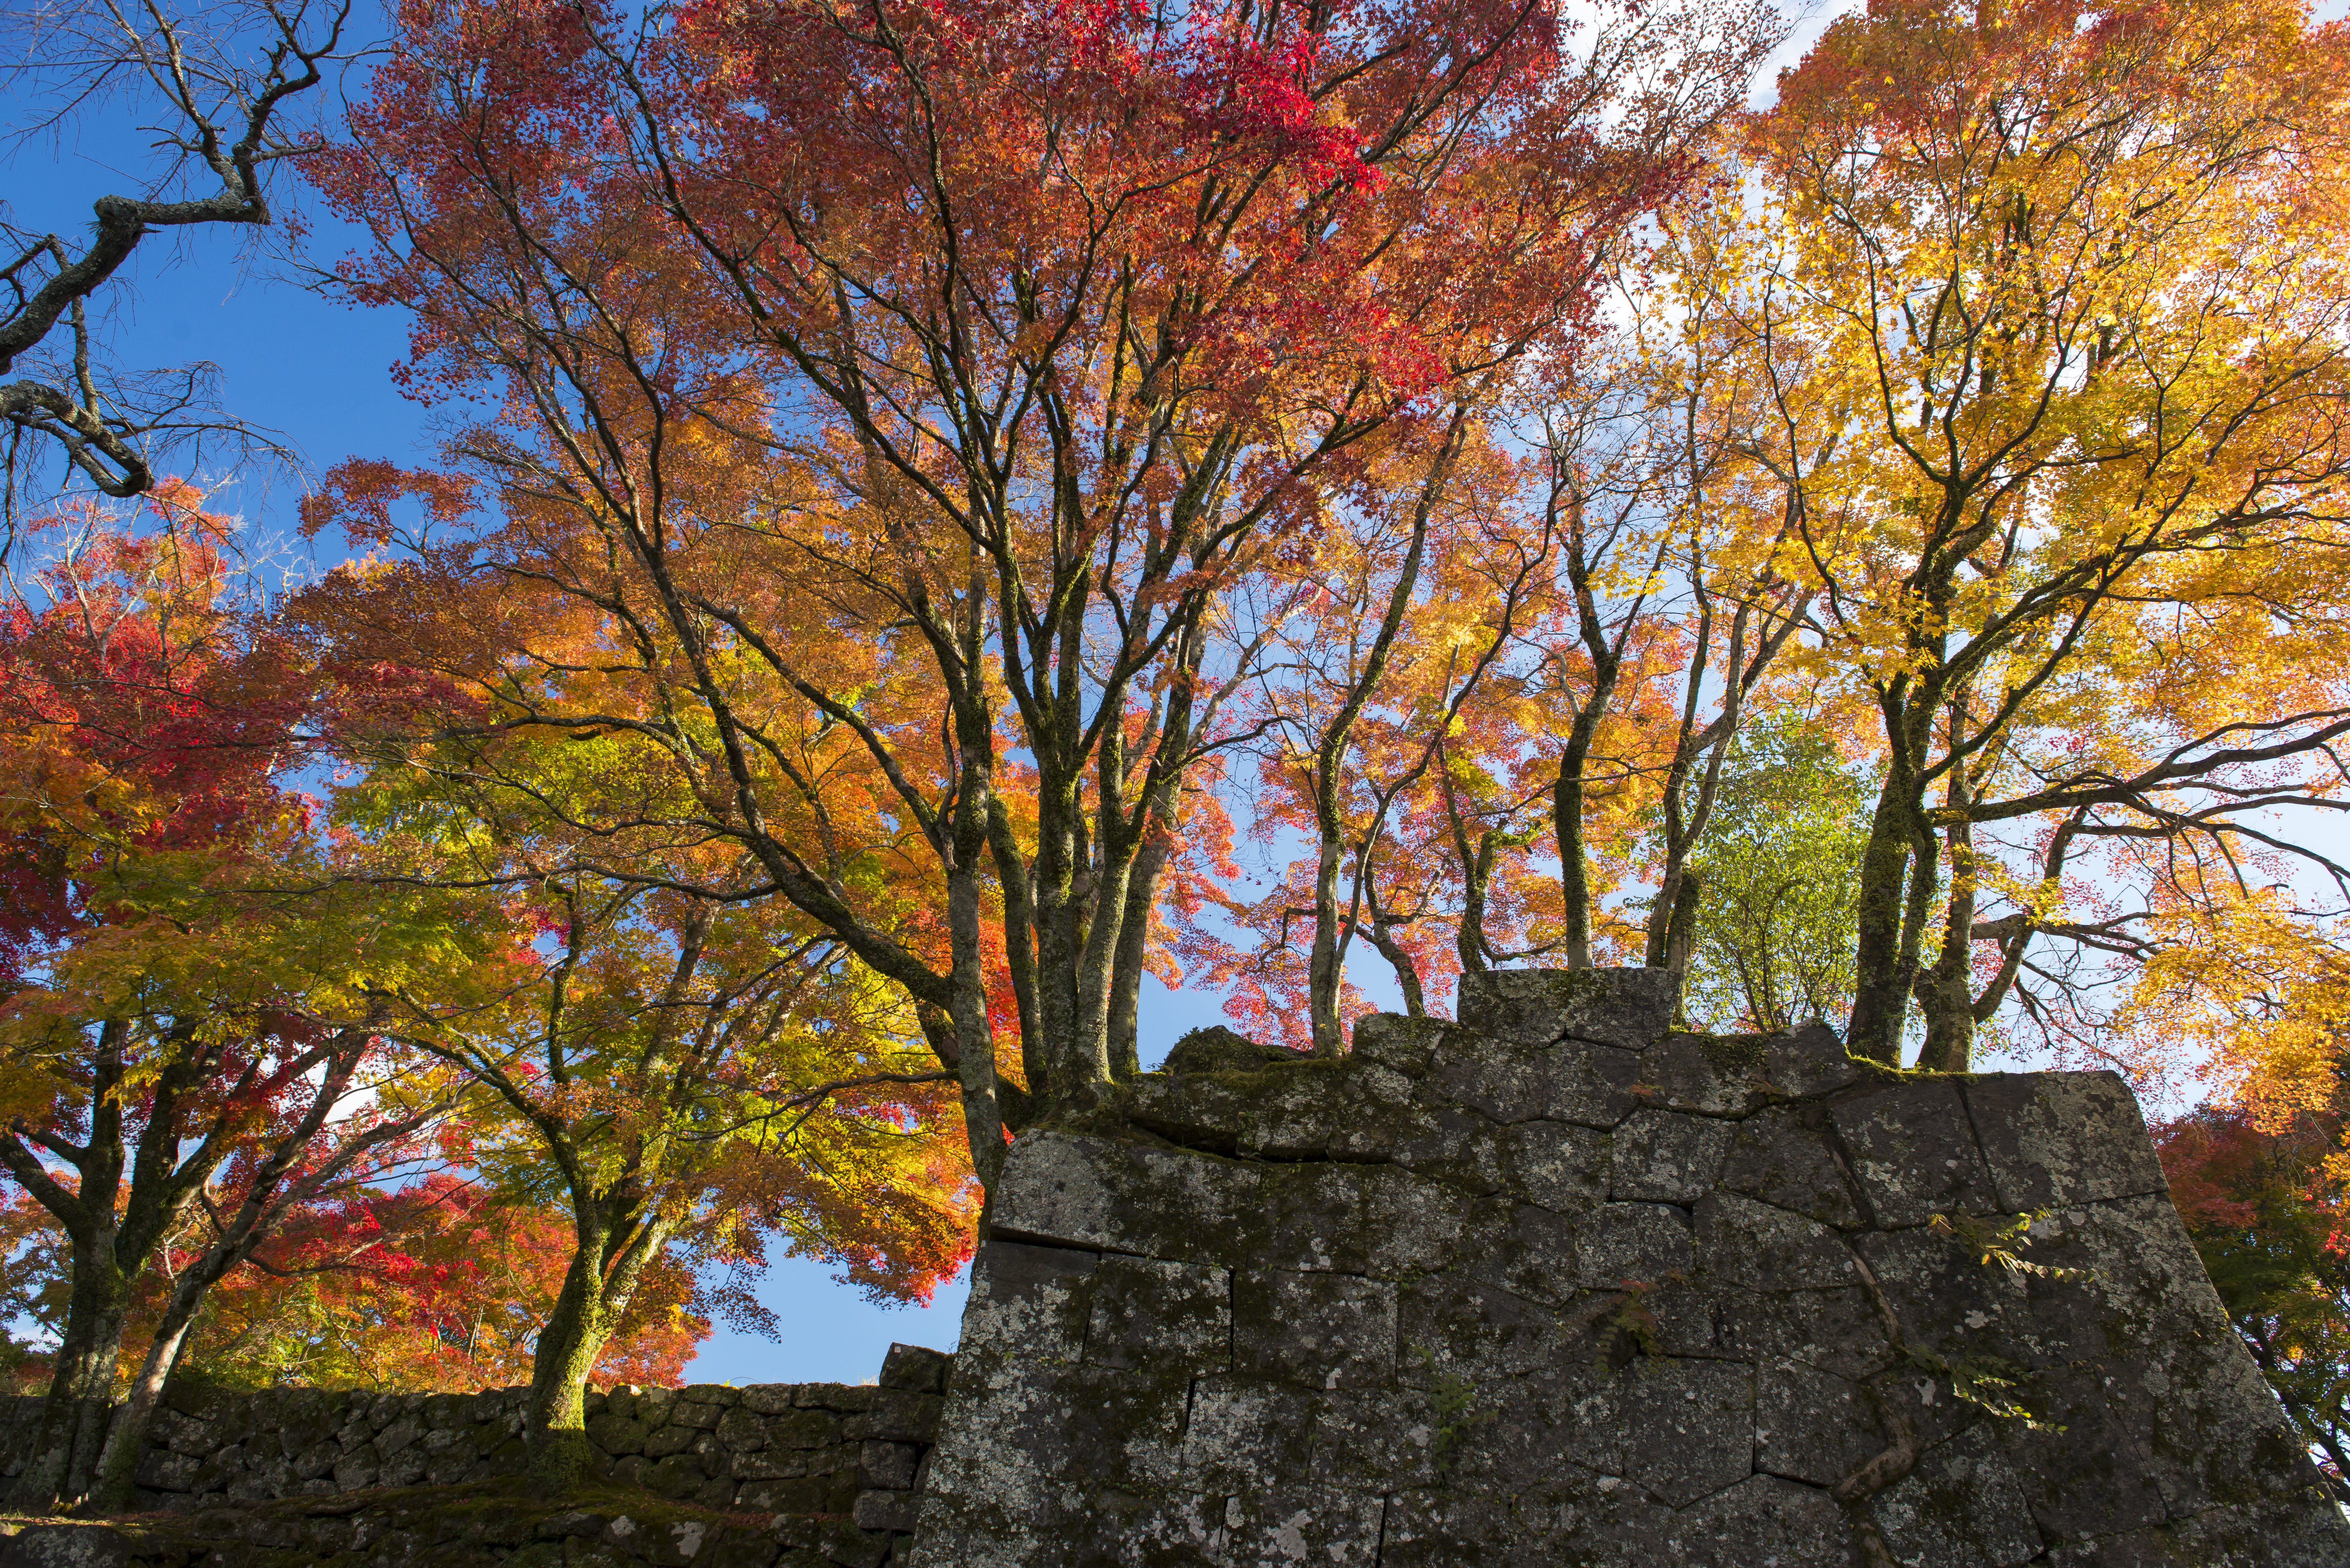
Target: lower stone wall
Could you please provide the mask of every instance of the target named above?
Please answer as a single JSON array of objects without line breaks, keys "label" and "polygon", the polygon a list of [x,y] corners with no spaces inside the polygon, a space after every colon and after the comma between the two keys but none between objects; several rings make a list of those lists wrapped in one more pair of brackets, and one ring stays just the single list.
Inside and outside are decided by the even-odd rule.
[{"label": "lower stone wall", "polygon": [[[600,1479],[705,1509],[813,1521],[778,1533],[830,1561],[874,1568],[911,1528],[917,1491],[936,1432],[951,1357],[920,1346],[892,1345],[875,1386],[828,1384],[619,1387],[588,1395],[588,1429]],[[286,1388],[239,1393],[182,1384],[168,1389],[138,1471],[138,1507],[181,1513],[396,1489],[484,1482],[522,1474],[525,1389],[469,1394],[409,1395]],[[0,1473],[13,1479],[27,1465],[42,1401],[23,1397],[0,1400]]]}]

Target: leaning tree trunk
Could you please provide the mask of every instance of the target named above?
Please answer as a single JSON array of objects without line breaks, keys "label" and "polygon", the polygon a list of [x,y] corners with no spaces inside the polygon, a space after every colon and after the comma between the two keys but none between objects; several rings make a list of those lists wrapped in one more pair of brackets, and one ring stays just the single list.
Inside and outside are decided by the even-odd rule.
[{"label": "leaning tree trunk", "polygon": [[121,1511],[132,1506],[138,1464],[162,1389],[179,1362],[205,1293],[224,1270],[190,1270],[183,1273],[177,1283],[140,1370],[108,1428],[88,1494],[90,1506],[100,1511]]},{"label": "leaning tree trunk", "polygon": [[585,1429],[585,1389],[610,1331],[597,1262],[602,1245],[590,1245],[584,1240],[575,1253],[553,1309],[536,1341],[527,1407],[526,1446],[531,1474],[537,1482],[559,1491],[574,1489],[589,1478],[590,1447]]}]

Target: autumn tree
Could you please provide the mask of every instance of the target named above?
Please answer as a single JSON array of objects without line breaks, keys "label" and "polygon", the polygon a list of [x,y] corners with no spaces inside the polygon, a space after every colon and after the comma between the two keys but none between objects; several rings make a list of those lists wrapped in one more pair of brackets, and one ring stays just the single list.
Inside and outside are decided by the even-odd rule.
[{"label": "autumn tree", "polygon": [[[1212,7],[1175,13],[1076,6],[683,8],[636,31],[594,7],[452,8],[411,27],[324,179],[380,245],[351,275],[359,296],[421,313],[419,374],[525,413],[452,452],[503,499],[560,497],[582,542],[580,575],[547,578],[624,620],[697,742],[670,751],[710,829],[744,846],[769,885],[920,1007],[939,1057],[960,1073],[975,1168],[992,1179],[1005,1127],[1122,1071],[1161,858],[1148,853],[1216,734],[1203,699],[1237,673],[1252,639],[1229,595],[1308,559],[1305,544],[1378,465],[1439,450],[1458,393],[1578,330],[1594,259],[1682,175],[1688,138],[1735,96],[1750,50],[1727,16],[1610,13],[1572,53],[1543,7],[1455,0],[1402,11]],[[816,727],[862,745],[888,820],[931,863],[939,916],[915,939],[868,907],[841,850],[817,827],[823,791],[779,761]],[[679,466],[729,441],[772,454],[737,463],[768,491],[690,504]],[[878,706],[834,669],[843,641],[874,649],[905,685]],[[989,955],[999,951],[1025,1083],[998,1079]],[[788,697],[748,701],[742,680]]]},{"label": "autumn tree", "polygon": [[[448,1101],[373,1029],[367,977],[413,973],[463,946],[407,900],[348,900],[330,909],[271,891],[267,874],[305,860],[306,805],[286,780],[303,754],[292,729],[306,706],[300,671],[259,625],[212,517],[182,488],[154,497],[146,528],[87,507],[68,511],[34,535],[51,554],[38,576],[24,576],[0,626],[0,742],[8,755],[0,864],[9,896],[0,919],[0,1045],[6,1063],[0,1158],[9,1179],[54,1217],[69,1250],[69,1282],[35,1463],[16,1483],[20,1504],[126,1497],[146,1422],[207,1289],[250,1254],[290,1207],[400,1164]],[[132,1291],[167,1244],[185,1253],[120,1408],[109,1416]]]},{"label": "autumn tree", "polygon": [[[536,1339],[552,1317],[576,1249],[575,1227],[564,1208],[516,1200],[481,1178],[442,1169],[398,1188],[367,1189],[307,1206],[283,1224],[262,1250],[213,1291],[182,1366],[186,1374],[227,1386],[359,1387],[385,1391],[473,1392],[528,1383]],[[597,1382],[675,1385],[711,1328],[715,1303],[684,1256],[671,1251],[648,1269],[613,1327],[591,1374]],[[134,1324],[147,1304],[134,1302]]]},{"label": "autumn tree", "polygon": [[[878,1298],[923,1299],[964,1261],[972,1214],[949,1074],[930,1059],[903,1002],[776,899],[680,889],[757,889],[758,867],[728,846],[691,857],[670,843],[632,878],[581,871],[571,826],[630,789],[646,752],[633,734],[556,741],[534,730],[418,752],[394,728],[346,731],[341,742],[371,766],[340,794],[337,821],[363,842],[345,861],[346,877],[479,889],[482,924],[515,933],[504,983],[491,994],[451,996],[422,986],[394,989],[382,1029],[484,1091],[452,1150],[521,1212],[567,1214],[570,1240],[558,1287],[532,1335],[526,1437],[536,1469],[556,1484],[576,1480],[586,1458],[584,1393],[615,1337],[642,1323],[639,1293],[704,1273],[731,1282],[701,1293],[700,1304],[740,1323],[775,1326],[747,1289],[775,1243],[839,1265],[845,1277]],[[457,783],[528,775],[532,796]]]},{"label": "autumn tree", "polygon": [[[1740,306],[1776,410],[1810,466],[1782,464],[1824,641],[1882,728],[1881,785],[1860,870],[1851,1049],[1894,1061],[1913,999],[1924,1012],[1924,1066],[1965,1069],[1977,1027],[2036,978],[2057,990],[2077,956],[2132,958],[2116,929],[2246,874],[2245,857],[2284,847],[2266,815],[2325,792],[2325,744],[2350,729],[2335,576],[2350,464],[2339,140],[2345,78],[2339,29],[2311,30],[2296,5],[2215,0],[2151,13],[2066,3],[1982,9],[1900,0],[1836,22],[1752,130],[1753,172],[1770,206]],[[2066,909],[2116,880],[2137,886],[2137,909]]]}]

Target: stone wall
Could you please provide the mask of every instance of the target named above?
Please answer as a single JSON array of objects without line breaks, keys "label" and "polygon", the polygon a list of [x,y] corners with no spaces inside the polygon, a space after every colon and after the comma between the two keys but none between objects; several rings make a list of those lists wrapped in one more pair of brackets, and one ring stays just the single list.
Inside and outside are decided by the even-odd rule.
[{"label": "stone wall", "polygon": [[1227,1035],[1178,1052],[1084,1122],[1020,1137],[995,1195],[912,1555],[921,1568],[1314,1563],[1337,1568],[1662,1563],[1782,1568],[2008,1568],[2026,1563],[2137,1568],[2341,1568],[2350,1534],[2220,1309],[2170,1203],[2134,1099],[2111,1074],[1920,1075],[1851,1061],[1825,1029],[1762,1039],[1676,1033],[1659,972],[1499,973],[1465,987],[1462,1024],[1368,1019],[1344,1062],[1284,1060]]},{"label": "stone wall", "polygon": [[[936,1433],[951,1356],[919,1346],[893,1345],[876,1385],[691,1386],[677,1389],[625,1387],[589,1394],[588,1428],[600,1476],[705,1509],[831,1521],[847,1529],[798,1530],[811,1550],[829,1542],[831,1560],[874,1568],[912,1525],[912,1490]],[[387,1489],[473,1483],[522,1473],[523,1389],[462,1395],[380,1395],[289,1388],[236,1394],[193,1385],[169,1387],[138,1473],[140,1506],[182,1512]],[[40,1404],[36,1398],[0,1400],[0,1473],[21,1473]]]}]

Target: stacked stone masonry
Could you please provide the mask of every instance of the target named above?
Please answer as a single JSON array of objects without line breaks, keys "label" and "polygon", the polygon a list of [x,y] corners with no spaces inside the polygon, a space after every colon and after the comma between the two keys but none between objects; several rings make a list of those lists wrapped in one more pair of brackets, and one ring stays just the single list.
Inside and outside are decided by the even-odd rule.
[{"label": "stacked stone masonry", "polygon": [[[951,1356],[920,1346],[892,1346],[877,1386],[827,1384],[615,1389],[589,1393],[587,1427],[601,1477],[706,1509],[775,1518],[776,1550],[800,1552],[804,1562],[877,1568],[899,1551],[912,1525],[914,1488],[937,1431]],[[377,1395],[289,1388],[235,1394],[192,1385],[169,1387],[138,1473],[140,1506],[178,1512],[421,1486],[461,1485],[523,1473],[523,1389],[468,1395]],[[36,1429],[38,1399],[10,1399],[0,1412],[0,1472],[20,1474],[28,1456],[18,1446]],[[348,1535],[354,1527],[340,1515],[322,1514],[305,1529]],[[615,1550],[630,1534],[624,1523],[606,1546]],[[597,1520],[596,1533],[610,1533],[610,1521]]]},{"label": "stacked stone masonry", "polygon": [[1747,1568],[2008,1568],[2028,1563],[2119,1568],[2342,1568],[2350,1535],[2213,1295],[2168,1199],[2135,1100],[2111,1074],[1920,1075],[1849,1060],[1828,1030],[1731,1039],[1675,1032],[1660,972],[1495,973],[1465,988],[1461,1024],[1371,1018],[1344,1062],[1284,1061],[1229,1035],[1184,1048],[1083,1124],[1022,1137],[996,1192],[911,1557],[922,1568],[1305,1563],[1337,1568],[1666,1563]]}]

